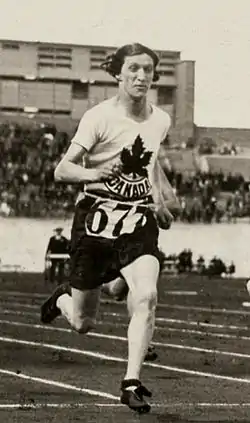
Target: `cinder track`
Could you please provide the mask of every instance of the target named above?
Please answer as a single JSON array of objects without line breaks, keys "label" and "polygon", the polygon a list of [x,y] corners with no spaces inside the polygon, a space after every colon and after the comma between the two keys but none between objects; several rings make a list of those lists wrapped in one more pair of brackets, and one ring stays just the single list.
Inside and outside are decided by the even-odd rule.
[{"label": "cinder track", "polygon": [[54,326],[42,326],[39,321],[39,306],[47,293],[40,275],[27,275],[9,274],[0,276],[0,421],[6,423],[12,422],[25,423],[45,422],[50,423],[87,422],[113,422],[126,423],[142,421],[147,422],[250,422],[250,310],[242,308],[242,302],[248,299],[243,280],[212,280],[196,277],[162,278],[160,285],[159,306],[157,312],[157,327],[154,338],[159,357],[155,363],[145,363],[142,376],[143,381],[153,392],[152,413],[140,417],[119,403],[119,386],[125,370],[127,352],[126,337],[127,320],[125,304],[102,299],[97,330],[84,337],[72,332],[66,322],[60,317]]}]

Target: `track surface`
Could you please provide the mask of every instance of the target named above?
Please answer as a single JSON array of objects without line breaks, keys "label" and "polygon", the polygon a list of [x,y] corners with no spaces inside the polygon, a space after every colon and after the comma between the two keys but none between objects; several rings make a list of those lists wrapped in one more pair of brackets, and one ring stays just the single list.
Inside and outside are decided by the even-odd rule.
[{"label": "track surface", "polygon": [[66,322],[60,317],[53,326],[39,325],[39,307],[47,293],[40,275],[1,274],[0,281],[0,421],[6,423],[12,422],[27,423],[110,422],[128,423],[137,422],[163,423],[194,422],[250,422],[250,310],[243,307],[241,302],[249,300],[244,280],[211,280],[199,277],[162,278],[161,283],[154,342],[160,358],[154,363],[145,363],[142,374],[142,381],[153,392],[152,413],[140,417],[119,403],[119,386],[125,371],[127,351],[126,336],[127,323],[126,306],[103,298],[96,330],[84,337],[72,332]]}]

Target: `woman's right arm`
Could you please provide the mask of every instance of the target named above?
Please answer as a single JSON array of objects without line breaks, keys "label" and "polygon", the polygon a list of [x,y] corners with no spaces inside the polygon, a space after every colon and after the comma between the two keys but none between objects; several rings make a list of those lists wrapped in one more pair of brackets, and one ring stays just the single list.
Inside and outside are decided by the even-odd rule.
[{"label": "woman's right arm", "polygon": [[96,169],[89,169],[78,163],[83,163],[85,157],[88,153],[86,149],[80,145],[76,143],[71,143],[66,153],[57,166],[54,173],[55,180],[59,182],[72,183],[83,183],[97,181],[110,178],[113,174],[112,167],[111,165]]}]

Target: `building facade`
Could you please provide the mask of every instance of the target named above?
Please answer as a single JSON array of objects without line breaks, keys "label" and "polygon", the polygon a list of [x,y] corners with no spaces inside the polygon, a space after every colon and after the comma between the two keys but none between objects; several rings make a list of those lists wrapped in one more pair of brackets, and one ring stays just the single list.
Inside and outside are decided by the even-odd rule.
[{"label": "building facade", "polygon": [[[39,120],[64,120],[78,122],[85,111],[101,101],[115,95],[117,83],[112,77],[100,69],[100,65],[107,55],[115,51],[115,47],[74,45],[6,40],[0,40],[0,109],[1,119],[8,118],[30,118],[34,117]],[[151,88],[149,94],[151,101],[168,112],[172,119],[171,134],[175,142],[182,142],[193,136],[194,124],[194,62],[181,60],[180,52],[174,51],[158,51],[160,58],[159,70],[160,78]]]}]

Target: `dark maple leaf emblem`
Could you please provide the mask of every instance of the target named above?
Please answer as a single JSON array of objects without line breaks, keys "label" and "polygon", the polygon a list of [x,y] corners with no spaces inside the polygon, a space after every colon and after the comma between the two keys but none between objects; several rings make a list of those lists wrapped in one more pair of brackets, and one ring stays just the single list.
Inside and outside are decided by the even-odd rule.
[{"label": "dark maple leaf emblem", "polygon": [[139,134],[136,138],[131,150],[124,148],[121,153],[122,173],[127,175],[132,174],[134,179],[138,176],[147,177],[148,173],[146,167],[150,162],[153,153],[149,151],[145,151],[143,144],[142,139]]}]

